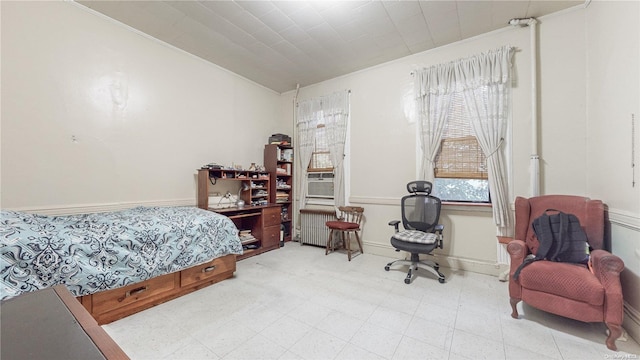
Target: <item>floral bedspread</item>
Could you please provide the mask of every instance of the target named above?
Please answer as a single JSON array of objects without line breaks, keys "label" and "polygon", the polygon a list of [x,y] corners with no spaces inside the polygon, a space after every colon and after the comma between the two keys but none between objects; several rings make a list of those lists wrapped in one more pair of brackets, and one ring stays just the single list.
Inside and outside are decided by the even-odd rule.
[{"label": "floral bedspread", "polygon": [[45,216],[12,211],[2,211],[0,221],[0,299],[5,300],[24,293],[63,284],[76,296],[86,295],[139,282],[161,275],[181,270],[225,255],[242,253],[242,246],[238,237],[238,230],[231,220],[219,214],[193,207],[139,207],[116,212],[62,216]]}]

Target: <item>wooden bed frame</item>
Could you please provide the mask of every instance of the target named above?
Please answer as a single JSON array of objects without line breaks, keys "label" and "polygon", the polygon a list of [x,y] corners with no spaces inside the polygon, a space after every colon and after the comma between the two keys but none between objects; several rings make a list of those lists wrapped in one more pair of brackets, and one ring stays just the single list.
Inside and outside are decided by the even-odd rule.
[{"label": "wooden bed frame", "polygon": [[236,255],[230,254],[181,271],[156,277],[142,282],[77,298],[86,309],[100,325],[109,323],[197,290],[210,285],[232,277],[236,269]]}]

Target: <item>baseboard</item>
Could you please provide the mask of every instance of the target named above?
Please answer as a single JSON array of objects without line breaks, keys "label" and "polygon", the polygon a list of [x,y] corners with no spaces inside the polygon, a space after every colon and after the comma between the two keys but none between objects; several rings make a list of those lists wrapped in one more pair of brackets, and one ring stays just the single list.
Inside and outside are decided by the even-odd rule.
[{"label": "baseboard", "polygon": [[149,207],[156,206],[160,207],[179,206],[195,206],[195,199],[188,199],[161,200],[151,201],[129,202],[94,204],[68,205],[51,206],[14,208],[4,210],[11,210],[44,215],[65,215],[82,214],[108,212],[128,209],[140,206],[145,206]]},{"label": "baseboard", "polygon": [[626,302],[624,304],[624,312],[625,314],[623,322],[623,328],[626,330],[627,334],[637,342],[640,343],[640,311],[636,310]]},{"label": "baseboard", "polygon": [[[436,255],[437,261],[442,267],[448,268],[454,271],[466,271],[499,277],[498,276],[509,269],[509,265],[493,263],[471,259],[442,255]],[[364,241],[363,246],[366,253],[393,258],[401,258],[405,256],[405,252],[396,252],[392,246],[377,243],[373,243]]]},{"label": "baseboard", "polygon": [[[469,259],[453,257],[444,257],[444,261],[442,260],[438,260],[441,266],[449,268],[453,270],[459,270],[473,272],[488,275],[499,277],[503,273],[509,270],[509,266],[505,264],[492,263]],[[442,259],[442,257],[438,258]]]}]

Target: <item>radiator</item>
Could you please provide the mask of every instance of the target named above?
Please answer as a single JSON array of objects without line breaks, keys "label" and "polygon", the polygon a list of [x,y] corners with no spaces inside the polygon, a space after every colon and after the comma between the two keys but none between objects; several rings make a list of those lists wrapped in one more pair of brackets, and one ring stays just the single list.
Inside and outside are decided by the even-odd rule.
[{"label": "radiator", "polygon": [[329,230],[325,224],[327,221],[336,220],[336,214],[334,211],[313,209],[301,209],[300,212],[301,220],[300,243],[325,247],[329,234]]}]

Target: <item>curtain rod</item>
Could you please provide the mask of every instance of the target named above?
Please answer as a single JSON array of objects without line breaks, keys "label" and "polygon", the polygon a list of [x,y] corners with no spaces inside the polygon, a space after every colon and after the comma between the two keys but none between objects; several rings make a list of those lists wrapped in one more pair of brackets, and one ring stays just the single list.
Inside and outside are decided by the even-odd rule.
[{"label": "curtain rod", "polygon": [[[503,46],[497,49],[488,50],[488,51],[473,55],[461,58],[444,63],[443,64],[449,63],[453,63],[458,61],[467,59],[475,57],[479,55],[480,54],[485,54],[494,51],[496,51],[505,47],[513,49],[514,51],[518,51],[518,49],[514,46],[508,45]],[[416,70],[412,70],[410,73],[412,76],[416,74]],[[424,66],[420,69],[425,69],[429,67]],[[536,20],[533,18],[529,18],[531,19]]]}]

